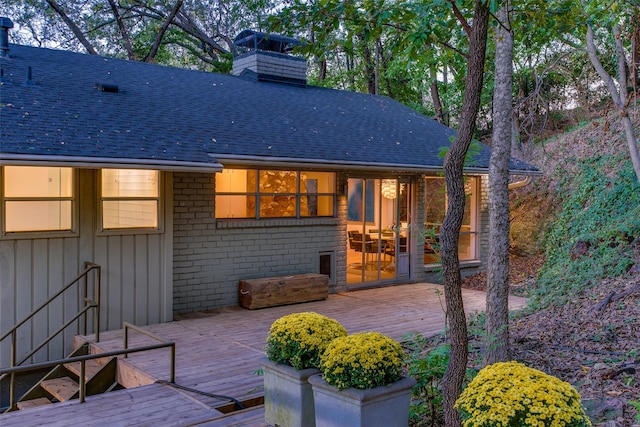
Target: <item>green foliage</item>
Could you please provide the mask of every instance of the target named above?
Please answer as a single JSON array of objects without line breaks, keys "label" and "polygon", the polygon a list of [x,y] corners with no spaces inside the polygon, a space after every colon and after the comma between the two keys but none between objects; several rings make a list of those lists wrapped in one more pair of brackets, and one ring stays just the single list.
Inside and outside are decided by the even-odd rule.
[{"label": "green foliage", "polygon": [[426,352],[427,341],[422,335],[416,335],[409,338],[409,341],[405,342],[405,348],[408,348],[409,360],[408,375],[418,380],[413,389],[410,410],[410,421],[419,422],[423,426],[437,426],[442,425],[443,412],[442,401],[442,395],[440,391],[440,385],[449,360],[449,345],[440,345]]},{"label": "green foliage", "polygon": [[[611,171],[611,165],[625,164],[629,161],[619,157],[604,156],[582,160],[578,165],[579,169],[574,176],[564,173],[566,179],[561,183],[562,209],[546,236],[546,262],[541,271],[538,282],[540,286],[535,293],[541,303],[562,302],[570,298],[578,291],[603,279],[617,276],[625,272],[633,263],[633,254],[628,244],[633,239],[640,236],[640,194],[636,177],[630,166],[618,172]],[[583,242],[583,253],[575,252],[577,242]]]},{"label": "green foliage", "polygon": [[636,422],[640,423],[640,402],[631,400],[633,401],[629,401],[628,403],[636,409]]}]

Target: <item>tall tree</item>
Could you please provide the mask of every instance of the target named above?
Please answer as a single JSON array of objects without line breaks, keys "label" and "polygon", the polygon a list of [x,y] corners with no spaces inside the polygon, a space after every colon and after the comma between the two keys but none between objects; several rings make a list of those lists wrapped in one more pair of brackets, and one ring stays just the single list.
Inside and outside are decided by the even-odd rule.
[{"label": "tall tree", "polygon": [[467,21],[457,7],[457,1],[450,0],[454,13],[467,33],[469,40],[464,96],[459,128],[452,144],[445,157],[444,164],[444,172],[448,201],[447,212],[441,228],[440,238],[444,288],[450,329],[450,359],[443,378],[443,401],[445,425],[449,427],[461,426],[461,420],[453,405],[461,392],[468,360],[468,344],[467,327],[461,288],[462,284],[458,254],[459,235],[464,216],[465,198],[463,171],[465,159],[472,140],[481,99],[488,32],[489,0],[475,0],[474,12],[472,24]]},{"label": "tall tree", "polygon": [[489,171],[489,253],[487,279],[486,326],[486,339],[484,363],[491,364],[502,361],[507,361],[509,356],[508,299],[509,246],[510,242],[509,235],[510,223],[508,187],[509,179],[509,168],[513,123],[513,52],[514,46],[510,15],[511,4],[509,0],[505,0],[499,11],[496,32],[493,105],[493,130]]},{"label": "tall tree", "polygon": [[[627,71],[628,67],[620,25],[624,15],[607,16],[600,2],[589,2],[582,0],[583,5],[587,13],[586,46],[589,58],[593,66],[604,82],[609,92],[615,108],[622,122],[632,163],[638,181],[640,184],[640,152],[638,148],[636,135],[629,114],[629,104],[632,99],[628,96],[627,81]],[[594,38],[594,21],[596,17],[603,19],[610,29],[613,37],[614,48],[617,65],[617,83],[601,62]],[[613,2],[617,12],[627,2]],[[638,6],[633,6],[634,13]],[[627,13],[627,17],[631,15]]]},{"label": "tall tree", "polygon": [[216,0],[210,3],[199,0],[161,0],[150,2],[139,0],[39,0],[13,0],[2,13],[9,14],[22,30],[14,33],[14,40],[19,43],[52,47],[130,59],[225,72],[231,70],[231,54],[233,39],[244,28],[261,29],[268,14],[273,10],[276,0]]}]

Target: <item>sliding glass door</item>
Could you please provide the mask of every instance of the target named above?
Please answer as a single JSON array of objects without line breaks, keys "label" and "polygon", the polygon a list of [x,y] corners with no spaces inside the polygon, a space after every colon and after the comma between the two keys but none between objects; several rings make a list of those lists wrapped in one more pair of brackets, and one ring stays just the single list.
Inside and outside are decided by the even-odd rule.
[{"label": "sliding glass door", "polygon": [[348,182],[347,243],[347,283],[350,287],[367,286],[379,283],[396,281],[402,278],[408,278],[410,267],[409,263],[410,233],[409,221],[410,203],[410,185],[409,180],[373,178],[350,178]]}]

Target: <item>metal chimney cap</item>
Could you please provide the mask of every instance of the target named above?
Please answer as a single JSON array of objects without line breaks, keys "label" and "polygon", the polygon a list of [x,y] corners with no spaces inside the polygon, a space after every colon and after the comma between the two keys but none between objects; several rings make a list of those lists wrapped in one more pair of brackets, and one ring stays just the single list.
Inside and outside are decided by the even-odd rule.
[{"label": "metal chimney cap", "polygon": [[14,25],[10,18],[6,17],[0,17],[0,28],[12,29],[14,26]]}]

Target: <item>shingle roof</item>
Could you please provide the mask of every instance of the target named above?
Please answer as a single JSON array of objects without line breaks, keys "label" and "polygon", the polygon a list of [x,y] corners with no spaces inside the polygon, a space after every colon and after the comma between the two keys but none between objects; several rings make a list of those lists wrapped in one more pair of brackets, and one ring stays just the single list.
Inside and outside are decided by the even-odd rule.
[{"label": "shingle roof", "polygon": [[[2,156],[61,156],[72,158],[130,159],[211,165],[226,158],[247,158],[299,162],[312,162],[330,166],[368,165],[382,169],[402,169],[432,170],[442,167],[441,148],[449,145],[455,131],[389,98],[309,86],[299,87],[283,84],[252,81],[244,78],[48,49],[10,45],[10,58],[0,58],[3,76],[0,91],[0,152]],[[489,161],[489,149],[484,146],[471,163],[471,167],[487,169]],[[94,87],[96,83],[117,85],[119,93],[101,92]],[[512,169],[535,171],[530,165],[512,163]],[[32,82],[26,82],[29,66],[32,70]]]}]

